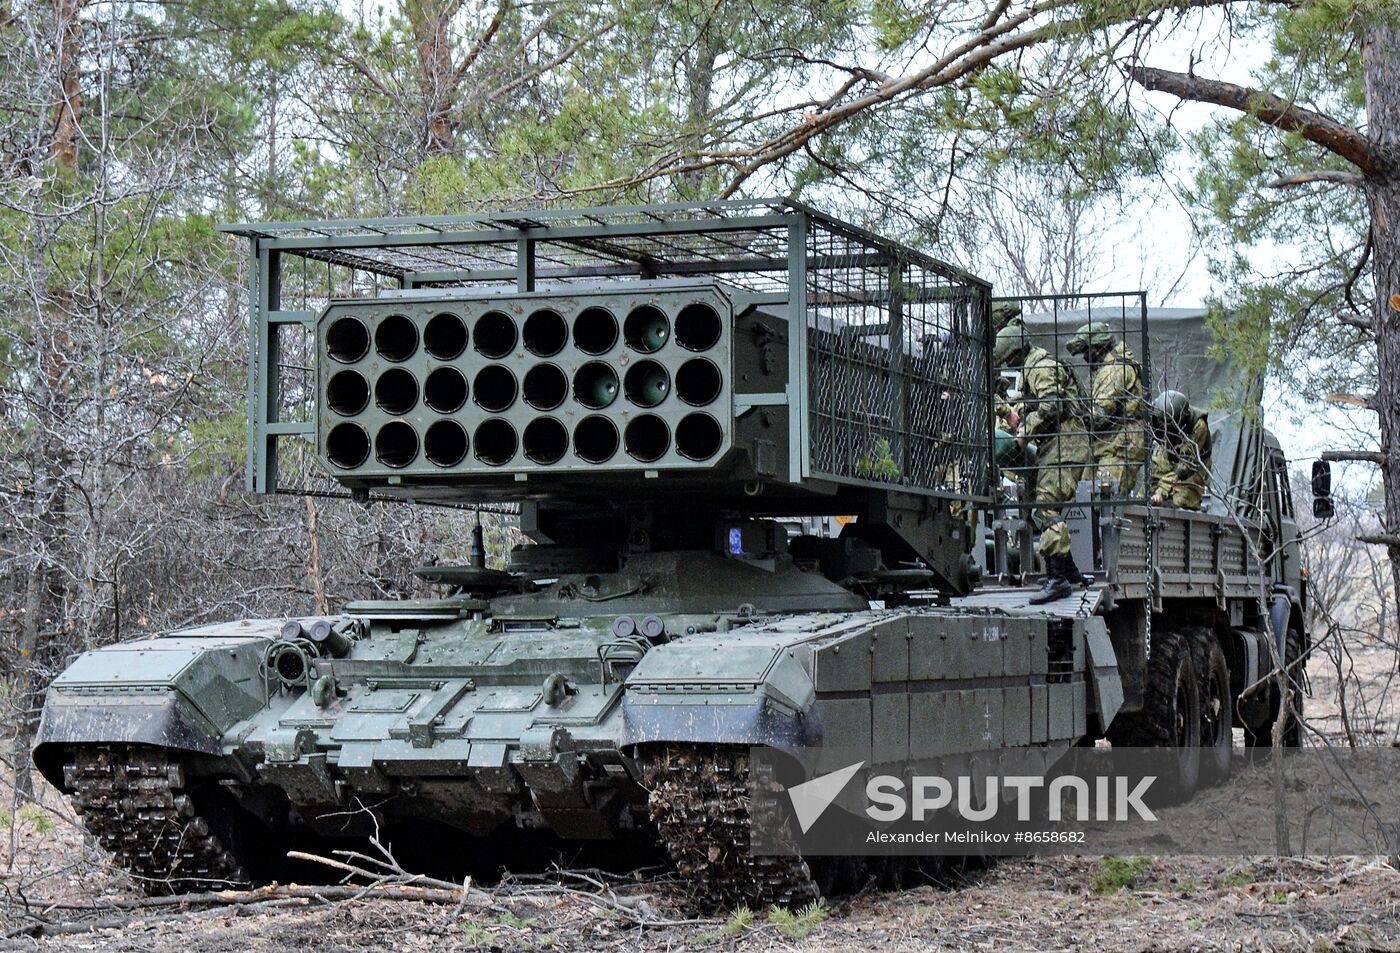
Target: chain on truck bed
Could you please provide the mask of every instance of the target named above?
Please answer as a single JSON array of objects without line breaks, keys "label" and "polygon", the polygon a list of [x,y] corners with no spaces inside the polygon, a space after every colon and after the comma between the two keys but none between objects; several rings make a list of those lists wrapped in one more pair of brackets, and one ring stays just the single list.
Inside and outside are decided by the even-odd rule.
[{"label": "chain on truck bed", "polygon": [[243,870],[196,810],[194,802],[186,792],[184,766],[164,749],[122,745],[75,746],[73,762],[65,766],[65,783],[87,828],[122,867],[140,878],[149,893],[207,889],[248,880]]},{"label": "chain on truck bed", "polygon": [[667,850],[682,876],[698,891],[701,906],[728,910],[741,906],[798,905],[818,898],[819,892],[807,863],[798,855],[753,855],[749,848],[751,832],[748,757],[747,749],[705,746],[671,745],[643,756],[643,774],[649,793],[650,815]]}]

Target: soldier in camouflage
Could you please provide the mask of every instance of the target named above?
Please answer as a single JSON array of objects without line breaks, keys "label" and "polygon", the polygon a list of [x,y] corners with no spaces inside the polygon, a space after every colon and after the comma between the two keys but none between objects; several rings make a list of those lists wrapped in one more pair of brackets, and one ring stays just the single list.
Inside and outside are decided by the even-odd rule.
[{"label": "soldier in camouflage", "polygon": [[1024,324],[1021,317],[1023,312],[1021,305],[1012,301],[1005,301],[994,304],[991,309],[993,335],[999,335],[1002,330],[1012,325],[1024,329]]},{"label": "soldier in camouflage", "polygon": [[[1033,501],[1040,503],[1063,503],[1073,499],[1089,452],[1088,439],[1080,413],[1081,392],[1074,374],[1044,349],[1030,345],[1023,326],[1017,323],[998,332],[993,357],[999,367],[1020,366],[1023,378],[1022,420],[1017,439],[1024,444],[1033,440],[1037,447],[1037,469]],[[1058,509],[1038,508],[1032,516],[1040,531],[1039,551],[1046,571],[1043,588],[1030,599],[1030,604],[1041,604],[1068,596],[1083,578],[1071,555],[1069,530]]]},{"label": "soldier in camouflage", "polygon": [[1141,368],[1127,343],[1118,343],[1109,325],[1103,322],[1090,322],[1081,326],[1065,345],[1070,353],[1083,356],[1090,369],[1089,402],[1085,413],[1091,438],[1090,458],[1094,466],[1094,479],[1099,485],[1116,483],[1119,495],[1130,496],[1135,488],[1147,454],[1143,417],[1145,398]]},{"label": "soldier in camouflage", "polygon": [[[1020,410],[1009,398],[1008,391],[1011,382],[1009,378],[999,375],[996,382],[996,393],[994,405],[994,411],[997,427],[1014,434],[1018,429],[1020,422]],[[1023,310],[1020,304],[1012,301],[1003,301],[993,305],[991,309],[992,329],[994,337],[1010,325],[1024,330],[1024,323],[1021,318]]]},{"label": "soldier in camouflage", "polygon": [[997,428],[1014,434],[1020,424],[1020,413],[1010,398],[1009,392],[1011,380],[1003,375],[998,375],[996,379],[994,403],[994,415]]},{"label": "soldier in camouflage", "polygon": [[1199,511],[1208,485],[1211,467],[1211,439],[1207,415],[1193,408],[1184,394],[1176,391],[1165,391],[1153,403],[1152,414],[1154,435],[1157,441],[1152,456],[1152,504],[1169,505]]}]

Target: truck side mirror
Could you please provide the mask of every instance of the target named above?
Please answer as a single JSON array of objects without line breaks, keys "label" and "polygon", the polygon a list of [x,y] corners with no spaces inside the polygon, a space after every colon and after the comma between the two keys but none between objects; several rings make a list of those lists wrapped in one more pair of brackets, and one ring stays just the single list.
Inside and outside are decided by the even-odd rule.
[{"label": "truck side mirror", "polygon": [[1331,495],[1332,474],[1330,463],[1320,460],[1313,462],[1311,478],[1313,501],[1313,516],[1318,519],[1331,519],[1335,514],[1335,508]]}]

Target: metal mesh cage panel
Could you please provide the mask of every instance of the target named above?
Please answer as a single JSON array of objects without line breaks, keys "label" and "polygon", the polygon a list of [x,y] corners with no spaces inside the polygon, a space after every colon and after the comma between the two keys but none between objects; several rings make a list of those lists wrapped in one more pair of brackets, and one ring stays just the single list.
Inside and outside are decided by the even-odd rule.
[{"label": "metal mesh cage panel", "polygon": [[312,437],[315,394],[311,327],[329,302],[453,288],[471,292],[528,292],[668,278],[709,279],[760,297],[763,307],[788,319],[793,373],[808,375],[785,394],[793,419],[790,482],[813,477],[960,498],[989,499],[992,476],[987,284],[946,264],[790,201],[753,201],[507,212],[488,215],[228,225],[223,230],[249,239],[251,256],[249,488],[263,492],[338,493],[344,490],[296,445]]},{"label": "metal mesh cage panel", "polygon": [[984,492],[987,473],[989,421],[987,341],[988,310],[985,289],[892,248],[873,248],[859,236],[819,225],[810,232],[808,243],[807,288],[812,471],[819,476],[916,488],[938,488],[947,496],[978,497]]}]

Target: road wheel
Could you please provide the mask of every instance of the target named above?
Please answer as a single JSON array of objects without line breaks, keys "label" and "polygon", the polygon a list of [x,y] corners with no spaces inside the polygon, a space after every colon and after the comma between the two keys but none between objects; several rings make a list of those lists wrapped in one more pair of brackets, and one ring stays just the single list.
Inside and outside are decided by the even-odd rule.
[{"label": "road wheel", "polygon": [[[1290,627],[1287,632],[1285,643],[1285,669],[1287,674],[1289,709],[1283,728],[1282,747],[1300,747],[1301,740],[1303,705],[1304,666],[1302,662],[1302,636],[1298,630]],[[1251,748],[1272,748],[1272,731],[1280,710],[1279,692],[1276,684],[1271,689],[1271,706],[1269,719],[1256,729],[1245,728],[1245,744]]]},{"label": "road wheel", "polygon": [[1199,690],[1201,711],[1200,743],[1202,753],[1201,780],[1204,785],[1212,785],[1224,782],[1231,774],[1233,746],[1230,679],[1226,660],[1216,635],[1209,629],[1202,628],[1191,632],[1192,659],[1200,680]]},{"label": "road wheel", "polygon": [[1188,638],[1180,632],[1169,630],[1155,633],[1145,675],[1143,710],[1116,718],[1110,727],[1109,739],[1115,747],[1170,748],[1174,750],[1164,766],[1159,793],[1154,792],[1152,800],[1162,803],[1184,800],[1194,792],[1200,780],[1201,764],[1200,736],[1201,722],[1200,687]]}]

